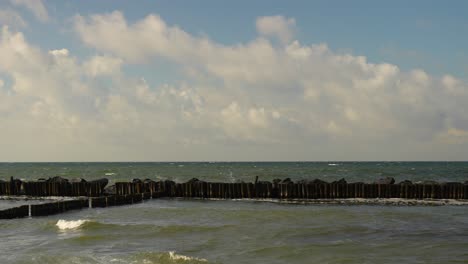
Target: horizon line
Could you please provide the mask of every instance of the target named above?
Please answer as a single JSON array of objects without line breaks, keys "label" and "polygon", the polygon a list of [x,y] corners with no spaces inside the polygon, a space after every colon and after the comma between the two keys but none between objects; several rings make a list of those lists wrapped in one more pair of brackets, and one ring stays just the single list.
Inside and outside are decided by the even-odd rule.
[{"label": "horizon line", "polygon": [[270,161],[266,160],[262,161],[230,160],[232,161],[224,160],[226,161],[202,160],[191,161],[183,160],[178,161],[172,160],[167,161],[0,161],[0,164],[5,163],[287,163],[298,162],[305,163],[309,162],[324,163],[330,162],[337,163],[341,163],[378,162],[468,162],[468,160],[288,160],[272,160]]}]

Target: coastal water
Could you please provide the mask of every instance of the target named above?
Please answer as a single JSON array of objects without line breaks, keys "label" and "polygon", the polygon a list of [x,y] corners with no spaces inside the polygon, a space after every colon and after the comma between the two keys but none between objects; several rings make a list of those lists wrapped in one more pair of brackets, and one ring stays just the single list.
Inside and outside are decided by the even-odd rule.
[{"label": "coastal water", "polygon": [[269,180],[288,177],[294,180],[319,178],[328,181],[344,178],[349,181],[358,181],[371,182],[382,177],[393,177],[398,181],[408,179],[414,181],[428,180],[445,181],[468,181],[468,162],[148,162],[132,163],[122,162],[120,163],[0,163],[0,179],[8,180],[10,176],[26,180],[59,176],[70,178],[78,178],[93,179],[105,177],[113,181],[126,181],[136,178],[148,178],[156,180],[161,179],[171,179],[179,182],[188,180],[194,177],[207,181],[219,181],[226,182],[243,181],[250,182],[254,180],[255,176],[259,176],[260,180]]},{"label": "coastal water", "polygon": [[[468,206],[430,206],[422,204],[416,206],[309,204],[292,204],[273,201],[259,201],[245,200],[231,201],[168,199],[152,199],[139,204],[99,209],[86,209],[53,216],[10,220],[0,220],[0,263],[468,263]],[[294,180],[320,178],[328,181],[343,178],[349,181],[361,181],[370,182],[380,177],[392,176],[398,181],[407,180],[468,181],[468,162],[406,163],[387,162],[359,163],[343,163],[337,162],[253,163],[6,163],[0,164],[0,179],[16,178],[33,179],[58,175],[69,178],[82,177],[87,179],[107,177],[114,181],[136,178],[169,179],[180,181],[196,178],[213,181],[252,181],[257,175],[262,180],[289,177]]]}]

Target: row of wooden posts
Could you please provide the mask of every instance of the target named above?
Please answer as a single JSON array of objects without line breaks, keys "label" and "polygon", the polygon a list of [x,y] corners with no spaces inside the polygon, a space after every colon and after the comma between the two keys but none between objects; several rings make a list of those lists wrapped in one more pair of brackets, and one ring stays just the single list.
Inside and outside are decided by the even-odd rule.
[{"label": "row of wooden posts", "polygon": [[127,194],[129,195],[112,195],[100,197],[79,198],[75,200],[57,201],[47,203],[26,205],[2,210],[0,210],[0,219],[8,219],[30,217],[51,215],[84,208],[98,208],[132,204],[141,202],[144,200],[161,197],[163,194],[155,192],[156,193]]},{"label": "row of wooden posts", "polygon": [[357,198],[395,198],[418,199],[468,199],[468,184],[455,183],[447,184],[378,184],[356,183],[274,183],[267,182],[251,183],[217,183],[197,181],[198,182],[178,183],[170,181],[159,181],[161,182],[143,183],[126,183],[122,182],[116,183],[116,194],[121,195],[142,193],[143,192],[160,192],[169,197],[185,197],[231,199],[240,199],[245,198],[249,199],[262,198],[293,199],[334,199]]},{"label": "row of wooden posts", "polygon": [[7,182],[0,182],[0,195],[23,195],[40,197],[49,196],[66,196],[75,197],[79,196],[96,197],[103,195],[104,189],[101,183],[91,182],[78,182],[74,183],[66,182],[30,182],[11,181]]},{"label": "row of wooden posts", "polygon": [[268,182],[246,183],[218,183],[198,181],[192,181],[185,183],[176,183],[172,181],[146,182],[116,182],[114,194],[105,193],[102,185],[98,187],[87,182],[77,183],[22,182],[21,186],[16,186],[16,182],[0,182],[0,195],[9,195],[24,194],[32,196],[88,196],[88,198],[79,198],[74,200],[58,201],[40,204],[25,205],[0,211],[0,219],[6,219],[50,215],[87,207],[104,207],[137,203],[150,198],[171,197],[217,199],[259,199],[266,198],[289,199],[334,199],[357,198],[395,198],[418,199],[468,199],[468,184],[455,183],[441,184],[377,184],[355,183],[327,183],[323,182],[315,183],[272,183]]},{"label": "row of wooden posts", "polygon": [[[172,181],[148,182],[116,182],[115,187],[115,194],[120,195],[148,193],[154,193],[159,192],[168,197],[188,197],[230,199],[252,198],[305,199],[365,198],[376,198],[439,199],[468,199],[468,184],[457,183],[437,184],[379,184],[357,183],[328,183],[324,182],[314,183],[272,183],[268,182],[246,183],[225,183],[196,181],[184,183],[176,183]],[[24,195],[37,197],[52,196],[66,196],[75,197],[79,196],[94,197],[99,197],[110,194],[105,192],[104,186],[100,183],[86,182],[73,183],[65,182],[21,182],[13,181],[11,182],[0,182],[0,195]]]}]

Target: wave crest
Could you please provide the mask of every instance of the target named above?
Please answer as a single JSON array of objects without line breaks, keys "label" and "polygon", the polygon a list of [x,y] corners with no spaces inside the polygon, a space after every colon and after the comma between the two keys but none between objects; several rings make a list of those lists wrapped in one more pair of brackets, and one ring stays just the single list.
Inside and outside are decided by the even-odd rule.
[{"label": "wave crest", "polygon": [[193,261],[202,262],[209,262],[205,259],[201,258],[191,257],[183,255],[178,254],[177,255],[175,251],[169,251],[169,258],[173,260]]},{"label": "wave crest", "polygon": [[39,253],[32,255],[24,255],[20,257],[20,263],[50,263],[65,264],[74,263],[78,264],[85,263],[108,264],[112,263],[113,264],[206,264],[210,263],[207,259],[192,257],[175,253],[175,251],[166,251],[164,252],[143,252],[127,255],[97,255],[92,253],[85,256],[81,255],[77,255],[73,253],[69,254],[60,254],[56,255],[48,253]]},{"label": "wave crest", "polygon": [[56,226],[61,230],[77,229],[84,225],[86,223],[90,221],[85,219],[83,220],[70,220],[68,221],[66,220],[61,219],[57,221]]}]

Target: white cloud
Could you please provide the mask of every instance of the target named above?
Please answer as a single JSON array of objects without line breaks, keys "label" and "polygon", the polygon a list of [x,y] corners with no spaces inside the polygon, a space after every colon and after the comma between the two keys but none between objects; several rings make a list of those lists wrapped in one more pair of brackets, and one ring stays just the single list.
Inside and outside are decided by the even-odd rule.
[{"label": "white cloud", "polygon": [[295,19],[291,18],[286,18],[282,16],[279,15],[275,16],[266,16],[257,18],[256,24],[256,28],[259,33],[264,36],[271,36],[276,37],[284,43],[290,42],[293,37],[295,29],[296,24]]},{"label": "white cloud", "polygon": [[[467,83],[448,74],[442,77],[432,76],[421,69],[402,71],[398,66],[386,63],[370,63],[365,57],[333,52],[326,44],[306,45],[292,39],[293,20],[280,17],[260,18],[259,36],[248,42],[234,45],[221,44],[205,37],[191,34],[176,26],[170,26],[156,14],[129,24],[121,12],[108,13],[74,18],[74,28],[81,41],[99,54],[85,59],[76,58],[68,49],[44,51],[29,43],[23,35],[3,27],[0,37],[0,73],[12,80],[0,90],[0,113],[4,118],[0,128],[8,128],[0,142],[3,146],[13,139],[21,145],[17,147],[17,157],[32,144],[42,151],[28,151],[29,155],[41,158],[45,154],[63,159],[163,160],[186,159],[198,160],[217,159],[298,159],[315,160],[338,159],[448,159],[451,154],[448,144],[468,158],[466,135],[468,128]],[[151,67],[144,64],[160,59],[180,70],[179,79],[162,85],[152,85],[150,76],[129,76],[123,67]],[[69,150],[64,158],[46,143],[53,145],[58,143],[68,150],[79,149],[80,154]],[[278,20],[292,33],[284,38],[281,26],[267,26]],[[288,39],[278,46],[265,35]],[[26,131],[35,131],[34,137],[41,143],[28,142]],[[8,156],[0,151],[0,158]]]},{"label": "white cloud", "polygon": [[[184,48],[180,45],[188,46],[192,38],[176,27],[168,27],[160,17],[155,15],[151,15],[133,25],[128,25],[121,12],[116,11],[109,14],[99,15],[93,15],[88,18],[80,16],[75,16],[75,29],[84,43],[98,49],[112,52],[130,61],[142,61],[146,60],[148,55],[157,55],[174,56],[178,54],[169,53],[171,50],[178,51]],[[96,34],[101,36],[92,36]]]},{"label": "white cloud", "polygon": [[65,56],[65,57],[69,55],[69,51],[66,49],[62,49],[58,50],[53,50],[49,51],[49,55],[50,54],[57,57],[61,56]]},{"label": "white cloud", "polygon": [[[313,137],[338,137],[352,145],[358,142],[389,142],[396,139],[435,140],[437,133],[462,124],[464,107],[459,104],[455,107],[450,101],[466,98],[462,88],[458,98],[451,98],[456,83],[447,77],[440,79],[429,75],[420,68],[404,73],[395,65],[384,63],[377,64],[369,63],[365,57],[335,53],[324,44],[306,46],[292,40],[296,21],[280,16],[258,18],[256,24],[260,37],[247,43],[228,46],[214,42],[206,38],[192,35],[175,26],[169,26],[158,16],[149,16],[129,26],[121,13],[115,12],[110,14],[76,17],[75,29],[84,43],[103,52],[111,52],[130,61],[144,63],[152,58],[161,56],[206,78],[221,79],[225,83],[216,96],[206,89],[199,90],[205,98],[216,97],[217,102],[209,106],[214,108],[206,112],[221,110],[222,127],[228,137],[249,140],[271,137],[273,141],[284,142],[291,133],[307,134]],[[268,108],[281,109],[281,118],[288,121],[289,127],[266,117],[274,114],[265,112]],[[285,46],[275,46],[262,36],[278,37]],[[257,128],[267,128],[271,131],[283,131],[284,133],[263,134],[261,130],[250,129],[251,125]],[[138,44],[130,46],[130,39]],[[291,129],[291,124],[302,124]],[[213,114],[210,118],[220,118]]]},{"label": "white cloud", "polygon": [[33,13],[36,18],[42,22],[47,22],[49,19],[48,13],[46,8],[43,3],[42,0],[10,0],[11,3],[18,6],[22,6],[26,8]]},{"label": "white cloud", "polygon": [[111,75],[119,72],[122,64],[122,60],[118,58],[109,57],[105,56],[94,56],[84,63],[85,71],[91,76],[95,77],[101,75]]}]

